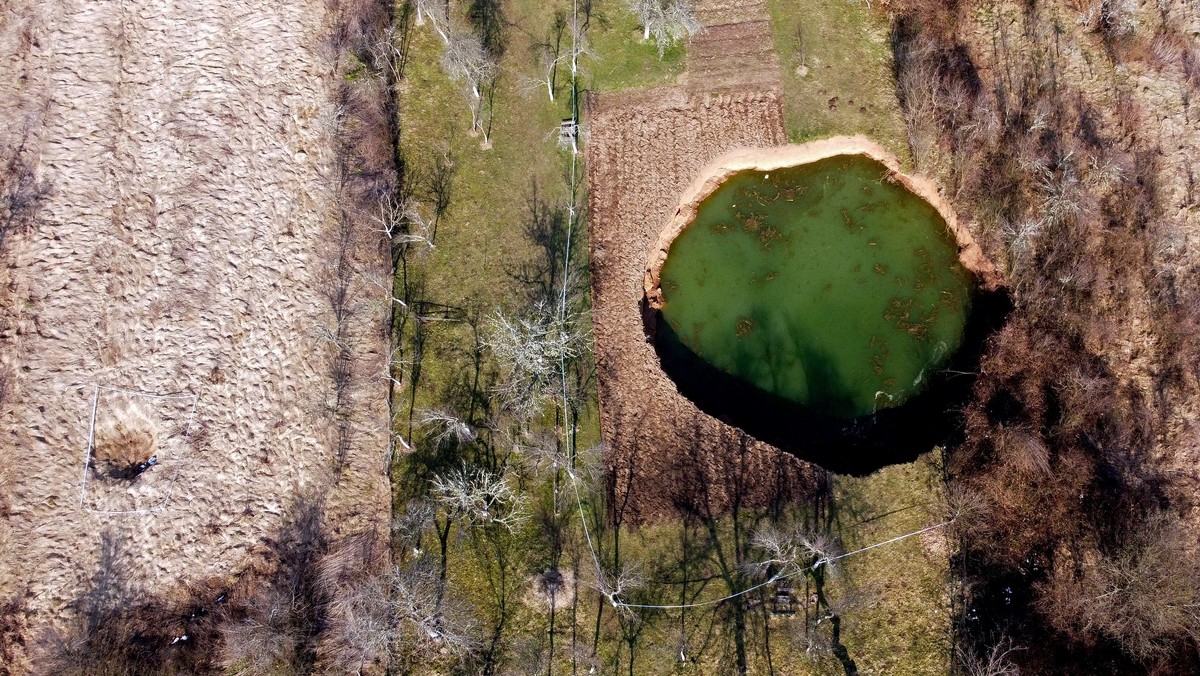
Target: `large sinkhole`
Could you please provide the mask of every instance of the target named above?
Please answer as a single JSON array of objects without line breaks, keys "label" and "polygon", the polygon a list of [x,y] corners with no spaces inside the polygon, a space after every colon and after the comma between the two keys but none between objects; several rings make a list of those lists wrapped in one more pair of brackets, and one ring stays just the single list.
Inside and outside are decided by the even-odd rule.
[{"label": "large sinkhole", "polygon": [[1009,310],[1005,294],[989,290],[960,257],[961,242],[939,209],[914,191],[915,182],[869,154],[845,152],[791,165],[719,171],[679,213],[659,244],[666,256],[652,257],[647,276],[648,327],[664,370],[683,394],[705,411],[764,441],[839,473],[866,474],[888,464],[908,461],[939,444],[953,443],[961,425],[957,412],[970,391],[983,341]]}]

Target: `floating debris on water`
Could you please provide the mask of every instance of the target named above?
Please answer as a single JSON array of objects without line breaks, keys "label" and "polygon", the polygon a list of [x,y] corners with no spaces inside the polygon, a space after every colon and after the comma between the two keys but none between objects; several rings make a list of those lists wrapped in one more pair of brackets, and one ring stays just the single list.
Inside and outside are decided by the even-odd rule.
[{"label": "floating debris on water", "polygon": [[737,320],[736,329],[736,334],[740,337],[745,337],[753,331],[755,327],[755,322],[752,318],[746,317],[742,317]]},{"label": "floating debris on water", "polygon": [[837,157],[798,167],[761,172],[745,171],[730,177],[699,205],[694,228],[685,228],[673,242],[661,272],[664,317],[682,317],[688,329],[685,343],[701,360],[773,395],[851,417],[898,405],[919,389],[907,385],[916,377],[923,383],[959,344],[970,296],[970,278],[958,262],[956,244],[935,210],[900,184],[887,183],[888,171],[872,159]]}]

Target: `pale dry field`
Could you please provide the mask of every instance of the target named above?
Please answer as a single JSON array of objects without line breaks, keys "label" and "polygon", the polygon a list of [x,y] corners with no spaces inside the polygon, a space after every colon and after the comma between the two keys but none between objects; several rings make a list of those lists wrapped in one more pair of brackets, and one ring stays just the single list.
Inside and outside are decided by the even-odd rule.
[{"label": "pale dry field", "polygon": [[[0,2],[0,143],[26,160],[49,191],[27,228],[9,236],[0,261],[0,376],[8,385],[0,400],[0,515],[0,596],[25,599],[32,627],[61,621],[95,567],[101,532],[117,534],[137,562],[133,582],[155,592],[200,578],[229,575],[247,565],[248,552],[277,529],[297,494],[324,496],[330,528],[339,536],[386,527],[390,503],[385,462],[389,444],[384,323],[387,258],[376,234],[359,224],[339,249],[339,167],[335,153],[337,56],[329,41],[334,19],[324,2],[18,1]],[[92,428],[159,453],[159,461],[128,488],[83,469]],[[341,350],[328,337],[339,335],[351,384],[339,401],[331,373]],[[341,278],[347,294],[339,328],[333,301]],[[145,397],[96,386],[157,395],[186,394],[182,400]]]},{"label": "pale dry field", "polygon": [[[678,207],[680,196],[707,162],[735,147],[773,147],[787,143],[780,98],[778,64],[772,51],[765,5],[701,3],[698,12],[710,26],[688,44],[688,70],[681,79],[684,85],[595,97],[590,103],[587,151],[594,332],[602,429],[620,517],[637,521],[695,509],[720,513],[732,495],[758,502],[788,495],[808,483],[810,466],[700,411],[664,373],[643,325],[643,275],[652,247]],[[732,43],[751,47],[724,53]]]}]

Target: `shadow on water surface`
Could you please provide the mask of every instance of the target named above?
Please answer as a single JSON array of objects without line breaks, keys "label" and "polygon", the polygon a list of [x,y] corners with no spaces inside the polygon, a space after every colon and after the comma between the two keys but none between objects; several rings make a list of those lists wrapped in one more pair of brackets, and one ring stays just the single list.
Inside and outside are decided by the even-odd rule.
[{"label": "shadow on water surface", "polygon": [[[741,429],[752,436],[835,473],[862,476],[889,465],[910,462],[936,445],[951,445],[960,441],[962,430],[961,410],[971,393],[982,352],[989,336],[1002,326],[1013,306],[1006,291],[975,292],[961,345],[944,367],[933,375],[924,391],[898,406],[855,418],[840,417],[789,401],[712,366],[681,342],[678,336],[658,311],[646,311],[647,334],[651,336],[663,369],[681,393],[708,414]],[[820,358],[805,361],[811,377],[822,373]]]}]

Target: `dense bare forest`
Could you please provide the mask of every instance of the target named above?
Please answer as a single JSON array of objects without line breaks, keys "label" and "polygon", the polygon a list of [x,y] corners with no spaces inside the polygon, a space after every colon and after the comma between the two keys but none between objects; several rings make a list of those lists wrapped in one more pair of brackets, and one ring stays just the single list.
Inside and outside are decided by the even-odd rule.
[{"label": "dense bare forest", "polygon": [[[1196,205],[1190,167],[1174,165],[1169,139],[1147,122],[1154,117],[1179,117],[1194,139],[1196,113],[1187,104],[1200,82],[1194,5],[1160,2],[1156,8],[1107,1],[1083,6],[991,3],[910,3],[899,7],[892,33],[896,79],[917,165],[941,178],[961,209],[973,213],[991,254],[1006,264],[1015,309],[985,354],[973,400],[965,409],[966,441],[946,451],[944,472],[960,512],[955,559],[955,628],[964,670],[979,674],[1000,655],[1032,673],[1183,673],[1195,669],[1198,601],[1194,478],[1178,467],[1196,456],[1194,431],[1200,311],[1194,280],[1196,256],[1189,246]],[[1154,102],[1137,99],[1136,84],[1114,78],[1080,78],[1076,44],[1099,46],[1097,71],[1142,68],[1177,83],[1178,99]]]}]

